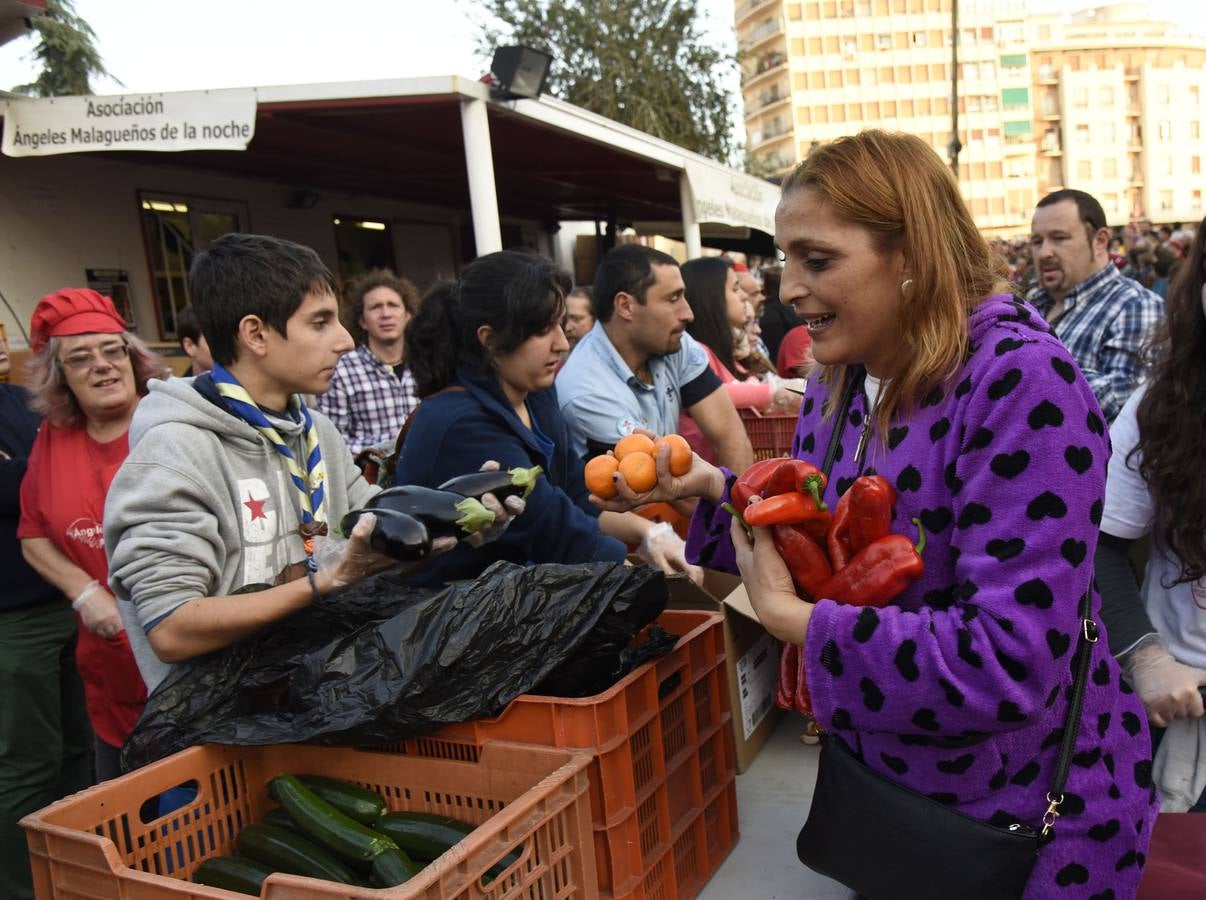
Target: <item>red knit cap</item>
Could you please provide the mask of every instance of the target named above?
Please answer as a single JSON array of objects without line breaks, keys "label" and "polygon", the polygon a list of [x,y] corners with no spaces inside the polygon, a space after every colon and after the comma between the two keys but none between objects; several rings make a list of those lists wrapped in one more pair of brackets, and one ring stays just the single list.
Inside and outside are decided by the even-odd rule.
[{"label": "red knit cap", "polygon": [[111,299],[87,288],[64,288],[42,298],[38,303],[31,318],[30,345],[35,352],[45,347],[50,337],[95,333],[108,334],[118,334],[125,331],[126,323],[116,309]]}]

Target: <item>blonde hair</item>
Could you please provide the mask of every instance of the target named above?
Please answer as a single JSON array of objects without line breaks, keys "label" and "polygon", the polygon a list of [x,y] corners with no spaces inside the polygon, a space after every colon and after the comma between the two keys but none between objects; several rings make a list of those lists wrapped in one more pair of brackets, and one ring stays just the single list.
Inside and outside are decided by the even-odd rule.
[{"label": "blonde hair", "polygon": [[[926,143],[913,135],[868,130],[819,147],[787,177],[782,186],[784,204],[793,191],[808,188],[830,205],[839,217],[870,232],[879,253],[902,252],[912,283],[902,294],[899,310],[900,347],[877,407],[874,426],[882,443],[894,414],[916,406],[924,394],[956,373],[968,352],[968,316],[982,299],[995,291],[1008,291],[1004,263],[978,231],[949,169]],[[847,366],[829,366],[820,377],[833,386],[826,415],[831,415],[850,376]]]},{"label": "blonde hair", "polygon": [[[61,338],[51,336],[46,345],[32,356],[26,365],[31,408],[45,417],[51,424],[62,427],[73,427],[80,422],[83,412],[74,394],[68,386],[58,359]],[[135,335],[125,332],[119,335],[128,348],[138,397],[146,396],[149,382],[152,378],[167,379],[171,374],[170,368]]]}]

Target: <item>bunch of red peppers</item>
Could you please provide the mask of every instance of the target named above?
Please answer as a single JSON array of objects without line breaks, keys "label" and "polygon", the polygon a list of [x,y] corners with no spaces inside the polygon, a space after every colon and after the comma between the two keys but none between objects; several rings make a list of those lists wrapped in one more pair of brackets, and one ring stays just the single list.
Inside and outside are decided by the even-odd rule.
[{"label": "bunch of red peppers", "polygon": [[[755,463],[738,478],[730,493],[733,504],[727,508],[748,526],[771,527],[776,549],[786,564],[800,597],[810,601],[829,599],[853,605],[884,607],[922,575],[925,534],[918,518],[913,520],[919,531],[919,543],[890,531],[896,492],[885,478],[875,475],[857,477],[831,512],[822,498],[827,482],[825,474],[805,460],[773,459]],[[795,678],[799,668],[799,647],[786,645],[781,660],[778,705],[808,710],[810,706],[803,678]]]}]

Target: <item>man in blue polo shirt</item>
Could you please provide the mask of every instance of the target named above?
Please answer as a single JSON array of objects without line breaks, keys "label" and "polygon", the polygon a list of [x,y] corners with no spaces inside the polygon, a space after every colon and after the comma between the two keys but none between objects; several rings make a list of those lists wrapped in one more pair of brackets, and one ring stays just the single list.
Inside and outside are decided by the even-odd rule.
[{"label": "man in blue polo shirt", "polygon": [[557,378],[558,399],[579,453],[586,459],[609,450],[621,437],[641,427],[660,435],[677,431],[680,413],[687,410],[716,450],[720,464],[740,473],[753,462],[753,450],[740,418],[719,379],[709,367],[706,353],[685,330],[693,318],[677,262],[670,255],[637,244],[620,245],[604,256],[595,274],[593,297],[597,322],[580,341]]}]

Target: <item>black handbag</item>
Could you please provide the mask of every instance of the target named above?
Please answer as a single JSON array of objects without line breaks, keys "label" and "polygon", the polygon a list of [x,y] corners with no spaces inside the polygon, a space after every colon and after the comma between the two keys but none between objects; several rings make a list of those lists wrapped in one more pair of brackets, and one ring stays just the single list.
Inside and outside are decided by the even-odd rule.
[{"label": "black handbag", "polygon": [[[1081,718],[1092,645],[1098,641],[1098,629],[1091,617],[1091,595],[1087,591],[1080,603],[1081,632],[1074,661],[1074,680],[1053,785],[1047,796],[1048,806],[1039,829],[1019,822],[1003,828],[985,823],[906,787],[870,769],[856,757],[839,736],[823,735],[817,781],[808,818],[797,838],[797,855],[807,867],[851,888],[870,900],[1007,900],[1021,896],[1035,864],[1040,847],[1052,838]],[[853,381],[845,394],[823,467],[828,473],[853,389]]]}]

